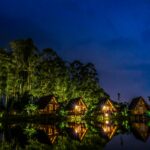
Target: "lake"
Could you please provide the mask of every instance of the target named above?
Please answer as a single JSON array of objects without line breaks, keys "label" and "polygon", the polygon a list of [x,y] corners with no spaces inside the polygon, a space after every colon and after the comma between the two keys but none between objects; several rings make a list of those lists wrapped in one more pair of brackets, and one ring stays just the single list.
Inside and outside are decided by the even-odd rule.
[{"label": "lake", "polygon": [[58,122],[46,124],[42,123],[10,123],[12,124],[6,123],[0,123],[0,149],[34,149],[41,150],[46,149],[63,150],[67,149],[68,150],[84,149],[88,150],[92,149],[117,150],[150,150],[150,128],[149,123],[139,122],[131,122],[125,121],[120,123],[116,122],[108,122],[110,121],[102,122],[88,122],[82,121],[84,122]]}]

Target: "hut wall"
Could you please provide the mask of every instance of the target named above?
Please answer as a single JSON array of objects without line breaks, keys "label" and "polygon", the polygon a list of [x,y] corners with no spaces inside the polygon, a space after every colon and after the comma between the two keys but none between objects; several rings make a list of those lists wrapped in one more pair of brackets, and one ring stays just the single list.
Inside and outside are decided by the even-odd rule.
[{"label": "hut wall", "polygon": [[49,103],[45,108],[40,110],[40,113],[43,114],[50,114],[55,113],[59,106],[58,104]]},{"label": "hut wall", "polygon": [[144,114],[147,110],[147,109],[144,102],[143,101],[139,101],[139,103],[135,106],[136,107],[132,109],[131,112],[132,114],[136,115],[140,115]]}]

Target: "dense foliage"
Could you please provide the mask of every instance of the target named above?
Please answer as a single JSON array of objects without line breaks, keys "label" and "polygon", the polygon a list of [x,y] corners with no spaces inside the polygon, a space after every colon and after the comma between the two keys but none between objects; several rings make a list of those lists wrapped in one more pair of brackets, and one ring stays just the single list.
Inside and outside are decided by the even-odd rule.
[{"label": "dense foliage", "polygon": [[38,98],[42,96],[49,95],[53,95],[58,97],[59,102],[66,102],[71,99],[82,96],[84,100],[88,106],[92,106],[93,104],[97,103],[100,97],[108,96],[102,88],[100,87],[97,73],[95,68],[92,63],[87,63],[85,64],[77,60],[69,63],[64,61],[55,51],[49,48],[42,50],[38,50],[31,39],[25,40],[18,40],[11,42],[8,49],[0,49],[0,97],[3,102],[10,108],[16,106],[21,109],[33,100],[33,101]]}]

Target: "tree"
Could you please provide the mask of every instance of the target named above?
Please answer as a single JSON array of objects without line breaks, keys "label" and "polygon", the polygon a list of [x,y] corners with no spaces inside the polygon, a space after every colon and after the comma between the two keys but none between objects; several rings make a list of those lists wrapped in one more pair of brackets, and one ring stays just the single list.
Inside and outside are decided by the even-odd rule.
[{"label": "tree", "polygon": [[6,100],[9,101],[10,109],[15,104],[17,104],[18,108],[22,107],[22,111],[26,105],[30,102],[29,98],[23,98],[26,94],[33,100],[46,95],[53,95],[58,97],[59,102],[66,102],[73,98],[81,97],[82,96],[89,107],[98,102],[100,97],[108,96],[106,92],[102,89],[99,83],[98,75],[94,65],[91,63],[83,63],[77,60],[71,62],[65,62],[53,49],[49,48],[44,49],[40,53],[30,38],[26,40],[17,40],[10,42],[10,47],[8,50],[4,49],[0,49],[0,97],[6,97]]}]

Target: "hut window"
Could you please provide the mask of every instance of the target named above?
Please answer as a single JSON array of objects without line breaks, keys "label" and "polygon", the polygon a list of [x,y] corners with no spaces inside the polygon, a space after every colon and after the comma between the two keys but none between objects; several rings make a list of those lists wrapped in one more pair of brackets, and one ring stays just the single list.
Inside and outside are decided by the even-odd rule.
[{"label": "hut window", "polygon": [[79,105],[75,105],[75,110],[76,112],[80,112],[81,111],[81,107]]},{"label": "hut window", "polygon": [[105,105],[107,106],[104,105],[102,108],[103,111],[105,112],[109,110],[109,106]]}]

